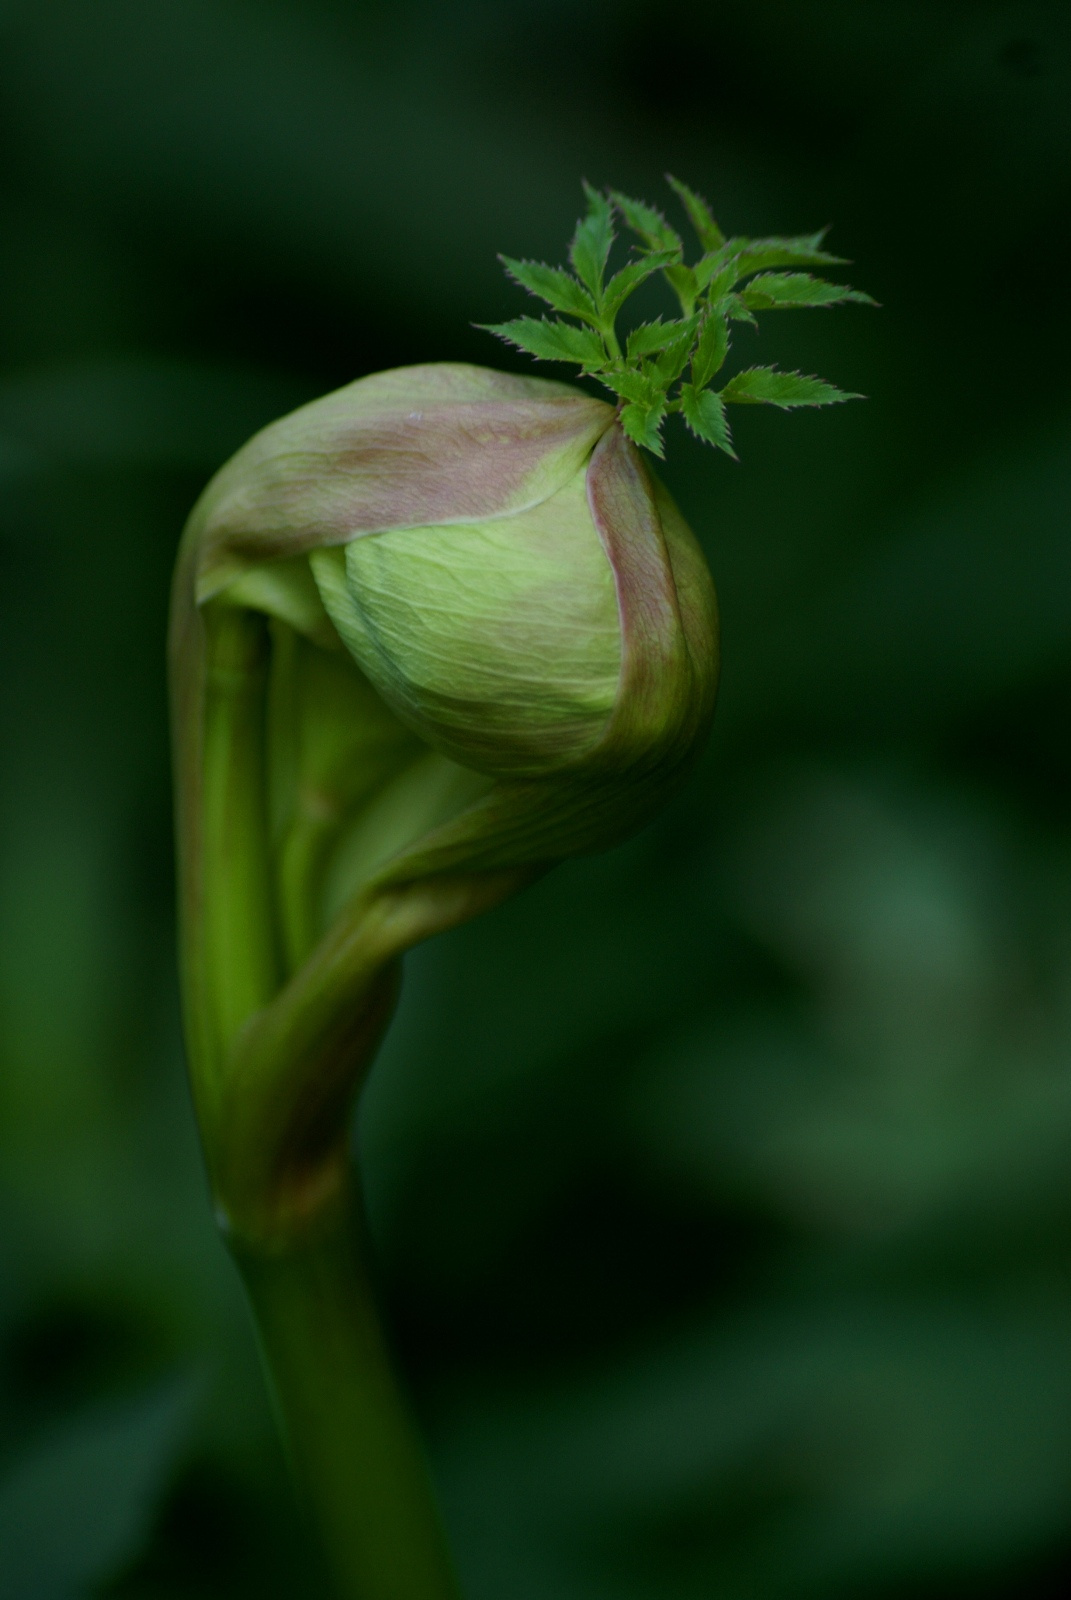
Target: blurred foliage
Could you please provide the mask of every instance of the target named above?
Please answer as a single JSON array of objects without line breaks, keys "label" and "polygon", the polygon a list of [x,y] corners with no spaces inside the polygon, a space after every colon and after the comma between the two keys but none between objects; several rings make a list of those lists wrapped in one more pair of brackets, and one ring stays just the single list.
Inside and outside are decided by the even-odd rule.
[{"label": "blurred foliage", "polygon": [[737,466],[677,437],[664,472],[707,549],[724,604],[726,668],[717,732],[695,780],[656,827],[614,854],[561,869],[515,903],[417,953],[359,1128],[384,1284],[471,1600],[783,1600],[1057,1594],[1071,1565],[1071,537],[1071,315],[1062,286],[1071,222],[1071,15],[1065,5],[926,0],[715,3],[611,0],[5,0],[0,6],[0,727],[0,1592],[152,1600],[314,1592],[243,1306],[209,1218],[182,1071],[174,974],[163,638],[169,568],[184,515],[207,476],[250,431],[294,404],[368,370],[446,357],[526,367],[472,327],[514,309],[495,252],[557,260],[576,212],[580,177],[652,195],[667,167],[709,195],[726,227],[757,234],[835,223],[831,241],[886,309],[777,322],[777,359],[872,396],[829,416],[741,415]]}]

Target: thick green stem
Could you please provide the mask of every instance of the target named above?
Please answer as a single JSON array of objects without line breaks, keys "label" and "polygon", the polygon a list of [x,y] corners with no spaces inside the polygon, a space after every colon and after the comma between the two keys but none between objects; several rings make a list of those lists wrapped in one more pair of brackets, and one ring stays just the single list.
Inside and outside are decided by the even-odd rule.
[{"label": "thick green stem", "polygon": [[[268,813],[267,691],[272,640],[262,617],[228,606],[208,606],[197,617],[180,591],[175,632],[180,779],[184,900],[184,967],[191,1077],[218,1215],[246,1286],[300,1495],[325,1548],[340,1600],[457,1600],[458,1593],[419,1441],[395,1378],[376,1309],[348,1154],[349,1111],[394,1003],[398,952],[413,941],[411,894],[353,907],[288,982],[280,956]],[[447,923],[458,918],[450,884],[439,893]]]},{"label": "thick green stem", "polygon": [[317,1528],[339,1592],[347,1600],[458,1600],[459,1593],[419,1441],[394,1377],[369,1278],[367,1257],[356,1205],[347,1202],[319,1219],[315,1230],[274,1252],[232,1245],[252,1305],[279,1420],[307,1511]]},{"label": "thick green stem", "polygon": [[196,904],[187,910],[187,1002],[193,1024],[189,1030],[194,1084],[202,1125],[212,1117],[230,1047],[248,1019],[270,1000],[280,983],[270,882],[264,773],[265,710],[268,638],[263,619],[252,613],[217,606],[205,616],[206,660],[202,715],[200,830],[202,852]]}]

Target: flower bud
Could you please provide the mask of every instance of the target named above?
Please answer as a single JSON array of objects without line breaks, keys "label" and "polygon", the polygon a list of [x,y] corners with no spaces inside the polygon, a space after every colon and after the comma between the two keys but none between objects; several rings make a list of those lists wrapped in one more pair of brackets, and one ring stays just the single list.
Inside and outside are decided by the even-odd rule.
[{"label": "flower bud", "polygon": [[614,575],[587,501],[587,463],[575,468],[542,500],[511,515],[397,529],[354,539],[342,549],[313,553],[312,566],[326,610],[351,654],[397,716],[429,744],[456,761],[492,775],[545,774],[576,763],[600,741],[613,709],[621,674],[622,636]]},{"label": "flower bud", "polygon": [[220,1213],[250,1239],[302,1224],[345,1181],[347,1108],[390,1012],[399,956],[417,942],[486,910],[564,856],[611,844],[644,822],[677,784],[712,715],[718,664],[715,594],[703,558],[682,518],[606,405],[566,385],[444,364],[375,374],[262,430],[216,475],[191,515],[177,566],[172,615],[172,662],[184,987],[195,1098]]},{"label": "flower bud", "polygon": [[706,565],[687,526],[605,404],[567,385],[446,363],[376,374],[300,410],[261,432],[218,474],[193,516],[200,600],[219,594],[275,612],[310,636],[324,636],[307,570],[338,638],[393,715],[431,750],[494,782],[459,827],[437,835],[437,867],[531,864],[611,842],[641,823],[674,784],[712,714],[718,664],[716,604]]}]

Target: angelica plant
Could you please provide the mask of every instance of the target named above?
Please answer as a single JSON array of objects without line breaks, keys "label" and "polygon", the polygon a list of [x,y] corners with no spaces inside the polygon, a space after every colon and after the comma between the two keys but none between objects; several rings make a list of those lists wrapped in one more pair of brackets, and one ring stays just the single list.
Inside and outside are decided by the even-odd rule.
[{"label": "angelica plant", "polygon": [[[653,209],[591,190],[564,270],[508,260],[510,274],[562,313],[556,321],[522,318],[493,330],[542,359],[573,360],[612,391],[614,405],[563,383],[447,362],[370,375],[259,432],[214,477],[190,515],[175,570],[170,643],[185,1028],[191,1084],[217,1218],[246,1285],[293,1470],[342,1595],[357,1600],[449,1600],[456,1583],[416,1434],[399,1389],[370,1284],[360,1192],[351,1157],[351,1112],[394,1006],[405,950],[492,907],[567,856],[608,846],[642,825],[680,784],[711,723],[719,669],[717,607],[708,568],[690,529],[636,446],[661,455],[663,418],[678,410],[693,432],[731,454],[726,404],[814,405],[849,398],[820,380],[751,367],[715,389],[733,326],[767,308],[867,299],[792,268],[829,262],[820,240],[724,240],[700,198],[677,183],[704,250],[689,267],[676,234]],[[630,293],[659,272],[680,301],[681,316],[636,327],[621,344],[615,321]],[[640,239],[637,256],[607,279],[615,209]]]}]

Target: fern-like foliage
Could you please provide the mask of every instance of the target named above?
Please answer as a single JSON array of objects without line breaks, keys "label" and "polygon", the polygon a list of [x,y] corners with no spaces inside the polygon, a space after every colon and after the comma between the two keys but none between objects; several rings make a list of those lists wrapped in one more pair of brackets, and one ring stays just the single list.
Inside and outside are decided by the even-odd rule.
[{"label": "fern-like foliage", "polygon": [[[665,417],[678,412],[694,435],[735,458],[726,409],[729,404],[768,404],[783,408],[826,405],[857,398],[820,379],[767,366],[751,367],[715,386],[727,358],[735,324],[755,324],[757,312],[875,302],[870,296],[806,270],[844,263],[824,249],[824,232],[794,237],[725,237],[704,198],[672,176],[667,179],[682,205],[698,241],[700,255],[689,265],[681,237],[660,212],[617,191],[600,192],[585,183],[587,206],[569,248],[570,269],[501,256],[506,272],[523,288],[550,306],[556,317],[524,317],[481,327],[539,359],[572,362],[603,384],[617,397],[621,426],[635,442],[662,457]],[[616,321],[630,294],[659,273],[673,292],[680,314],[639,325],[621,343]],[[633,257],[608,277],[616,215],[635,238]]]}]

